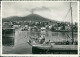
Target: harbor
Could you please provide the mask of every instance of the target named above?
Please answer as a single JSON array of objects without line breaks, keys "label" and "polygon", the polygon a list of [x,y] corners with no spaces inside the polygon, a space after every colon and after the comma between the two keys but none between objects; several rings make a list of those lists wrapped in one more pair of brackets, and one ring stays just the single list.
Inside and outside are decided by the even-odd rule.
[{"label": "harbor", "polygon": [[[72,2],[65,3],[65,2],[60,3],[60,5],[57,3],[53,2],[52,4],[54,4],[59,6],[60,7],[56,7],[53,5],[53,7],[47,7],[49,3],[45,3],[44,7],[39,5],[38,4],[39,8],[36,7],[36,3],[32,2],[30,3],[25,7],[22,6],[23,9],[21,10],[22,12],[20,13],[25,13],[22,10],[24,9],[31,13],[27,15],[22,16],[24,15],[19,16],[13,15],[8,17],[7,14],[3,14],[2,23],[2,54],[78,54],[78,30],[77,13],[77,4],[75,1],[74,3]],[[26,10],[26,7],[29,7],[29,4],[34,6],[36,8],[29,8],[31,9],[27,8]],[[18,2],[14,2],[13,4],[15,5],[16,4],[19,6]],[[3,5],[3,8],[4,10],[6,5],[5,4],[5,3],[2,4],[5,5],[4,7]],[[14,7],[12,7],[12,5],[11,4],[11,8],[13,8],[15,12],[16,12]],[[6,2],[7,5],[10,3]],[[41,16],[40,12],[42,13],[43,13],[42,15]],[[24,2],[22,2],[26,4],[28,3]],[[19,8],[16,10],[20,10]],[[8,13],[10,12],[5,11]],[[45,13],[42,12],[45,12],[46,10],[46,13]],[[22,3],[21,5],[23,5]],[[64,7],[63,5],[64,3]],[[15,14],[14,12],[13,14]]]},{"label": "harbor", "polygon": [[[6,40],[6,43],[4,43],[4,45],[3,45],[3,54],[7,54],[8,52],[9,54],[15,54],[16,53],[16,54],[32,54],[32,53],[35,54],[35,49],[36,49],[36,53],[37,51],[42,51],[38,49],[38,50],[37,50],[37,48],[35,48],[29,45],[27,42],[29,41],[29,36],[30,36],[29,34],[31,34],[31,32],[30,31],[21,31],[21,28],[15,30],[15,34],[14,33],[12,38],[8,38],[6,39],[6,38],[3,38],[3,40]],[[61,52],[61,53],[64,53],[64,54],[68,52],[65,52],[65,50],[69,50],[69,52],[68,53],[74,53],[74,54],[77,53],[77,45],[75,44],[75,46],[74,45],[66,45],[65,41],[70,40],[66,38],[66,35],[64,36],[64,33],[66,34],[65,32],[51,32],[49,31],[48,35],[47,33],[45,33],[46,34],[46,41],[50,40],[57,43],[59,42],[59,44],[60,44],[60,42],[64,41],[63,43],[64,43],[64,45],[53,45],[53,48],[50,49],[53,50],[53,51],[56,50],[54,53],[56,54],[56,53],[60,53]],[[75,41],[77,41],[76,37],[77,38],[77,34],[76,34],[77,32],[75,32],[75,34],[74,34],[75,36],[74,36]],[[35,32],[33,33],[33,36]],[[10,45],[10,43],[13,43]],[[59,52],[60,49],[61,51]],[[70,32],[68,32],[70,34]],[[64,51],[62,52],[62,50]],[[71,50],[72,52],[70,52]],[[7,42],[10,42],[10,43]],[[57,34],[55,35],[55,34]],[[71,36],[70,36],[71,37]],[[58,39],[57,38],[58,38]],[[58,50],[58,51],[57,50]]]}]

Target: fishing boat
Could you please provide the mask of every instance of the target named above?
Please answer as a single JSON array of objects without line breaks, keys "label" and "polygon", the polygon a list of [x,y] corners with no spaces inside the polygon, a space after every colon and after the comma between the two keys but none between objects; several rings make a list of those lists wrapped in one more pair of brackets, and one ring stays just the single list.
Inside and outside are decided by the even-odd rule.
[{"label": "fishing boat", "polygon": [[27,43],[33,47],[36,47],[40,49],[48,49],[52,47],[52,46],[47,44],[43,44],[31,43],[29,42]]},{"label": "fishing boat", "polygon": [[40,49],[48,49],[52,47],[50,40],[47,42],[46,43],[45,39],[43,34],[40,38],[31,38],[30,36],[30,40],[27,42],[30,46],[39,48]]}]

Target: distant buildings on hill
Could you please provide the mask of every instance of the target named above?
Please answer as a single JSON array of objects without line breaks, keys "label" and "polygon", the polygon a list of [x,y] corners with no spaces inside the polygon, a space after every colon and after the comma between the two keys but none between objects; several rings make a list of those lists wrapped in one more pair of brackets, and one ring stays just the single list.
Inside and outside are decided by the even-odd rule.
[{"label": "distant buildings on hill", "polygon": [[59,30],[66,30],[71,31],[73,27],[74,32],[75,31],[79,30],[78,29],[78,26],[76,22],[73,24],[73,25],[68,22],[59,22],[55,21],[57,22],[48,21],[47,23],[47,21],[43,22],[45,21],[40,22],[36,21],[16,21],[10,22],[12,21],[5,21],[7,22],[3,22],[2,25],[3,28],[11,28],[12,27],[13,28],[24,27],[28,26],[26,27],[30,26],[28,27],[32,26],[30,27],[35,27],[36,26],[39,30],[39,28],[44,27],[47,29],[52,30],[50,31]]}]

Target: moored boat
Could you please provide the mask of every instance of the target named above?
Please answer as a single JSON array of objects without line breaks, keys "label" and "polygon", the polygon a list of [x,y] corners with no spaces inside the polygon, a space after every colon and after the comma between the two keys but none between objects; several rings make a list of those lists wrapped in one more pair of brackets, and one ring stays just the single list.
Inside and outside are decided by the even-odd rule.
[{"label": "moored boat", "polygon": [[27,43],[33,47],[36,47],[40,49],[48,49],[52,47],[51,45],[47,44],[43,44],[31,43],[29,42]]}]

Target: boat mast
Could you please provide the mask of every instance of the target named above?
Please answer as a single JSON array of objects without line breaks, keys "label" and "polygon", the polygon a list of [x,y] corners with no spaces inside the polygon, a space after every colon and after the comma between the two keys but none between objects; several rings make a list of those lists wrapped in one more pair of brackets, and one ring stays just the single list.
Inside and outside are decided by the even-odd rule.
[{"label": "boat mast", "polygon": [[72,8],[71,3],[70,1],[70,5],[71,13],[71,24],[72,36],[72,45],[74,43],[73,32],[73,21],[72,12]]}]

